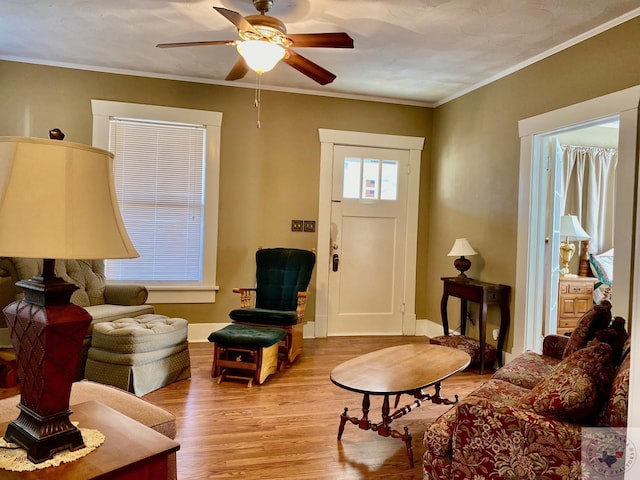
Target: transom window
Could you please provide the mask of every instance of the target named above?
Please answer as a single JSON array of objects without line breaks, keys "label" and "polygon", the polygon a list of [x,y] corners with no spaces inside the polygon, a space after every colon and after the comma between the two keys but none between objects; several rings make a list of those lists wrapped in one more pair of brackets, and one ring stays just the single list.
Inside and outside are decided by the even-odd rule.
[{"label": "transom window", "polygon": [[343,188],[343,198],[348,199],[383,200],[396,200],[398,191],[398,161],[363,158],[346,157],[344,161]]}]

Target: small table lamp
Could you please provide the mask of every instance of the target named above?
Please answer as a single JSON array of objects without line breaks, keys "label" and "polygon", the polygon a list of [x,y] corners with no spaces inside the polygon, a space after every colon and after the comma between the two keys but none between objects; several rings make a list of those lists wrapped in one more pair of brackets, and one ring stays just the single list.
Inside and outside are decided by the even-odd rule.
[{"label": "small table lamp", "polygon": [[113,155],[106,151],[74,143],[55,140],[20,137],[0,137],[0,256],[44,258],[42,275],[17,283],[24,291],[25,298],[4,308],[17,358],[21,395],[19,416],[8,425],[4,438],[25,448],[29,459],[37,463],[52,457],[58,450],[83,448],[84,444],[80,430],[70,422],[69,397],[83,340],[91,321],[90,315],[83,309],[70,303],[70,296],[78,287],[55,276],[55,258],[72,259],[132,258],[138,255],[127,234],[119,211],[113,180]]},{"label": "small table lamp", "polygon": [[589,240],[591,237],[584,231],[575,215],[566,215],[561,217],[560,222],[560,236],[566,239],[560,243],[560,251],[561,265],[560,274],[563,276],[570,276],[569,271],[569,264],[575,251],[575,245],[570,241],[581,240]]},{"label": "small table lamp", "polygon": [[469,280],[465,273],[471,266],[470,260],[464,257],[469,256],[476,255],[477,253],[470,245],[466,238],[455,239],[454,245],[448,255],[449,256],[454,256],[459,257],[454,262],[455,267],[460,273],[455,279],[459,281],[467,281]]}]

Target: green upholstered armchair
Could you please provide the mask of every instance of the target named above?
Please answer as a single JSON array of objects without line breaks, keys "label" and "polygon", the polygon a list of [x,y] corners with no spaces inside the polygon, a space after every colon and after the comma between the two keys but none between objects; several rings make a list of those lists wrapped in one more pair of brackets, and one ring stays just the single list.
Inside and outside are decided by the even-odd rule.
[{"label": "green upholstered armchair", "polygon": [[230,317],[233,323],[262,327],[276,327],[286,330],[287,334],[280,350],[285,364],[290,365],[302,351],[304,314],[310,280],[315,263],[315,252],[306,250],[287,248],[269,248],[256,251],[256,288],[234,288],[233,292],[241,294],[241,304],[239,309],[235,309],[230,312]]}]

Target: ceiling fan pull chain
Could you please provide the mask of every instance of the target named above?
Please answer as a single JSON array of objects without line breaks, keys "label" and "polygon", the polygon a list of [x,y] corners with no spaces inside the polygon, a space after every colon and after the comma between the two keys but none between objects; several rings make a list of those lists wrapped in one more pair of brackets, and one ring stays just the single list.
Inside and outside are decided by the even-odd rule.
[{"label": "ceiling fan pull chain", "polygon": [[261,105],[260,107],[261,99],[261,74],[257,72],[256,83],[254,105],[257,109],[257,123],[256,125],[258,129],[261,128],[260,118],[261,110]]}]

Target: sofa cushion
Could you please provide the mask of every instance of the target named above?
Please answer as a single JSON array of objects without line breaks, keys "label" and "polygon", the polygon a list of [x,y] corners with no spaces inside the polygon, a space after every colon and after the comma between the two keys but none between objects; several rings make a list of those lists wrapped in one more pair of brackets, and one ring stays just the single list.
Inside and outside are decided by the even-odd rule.
[{"label": "sofa cushion", "polygon": [[[457,410],[458,406],[454,406],[426,428],[423,442],[425,449],[433,455],[440,457],[451,454],[451,441],[457,418]],[[500,404],[518,407],[529,398],[530,389],[525,388],[500,380],[491,379],[472,392],[468,397],[461,401],[461,403],[467,402],[476,399],[488,398],[493,402],[499,402]]]},{"label": "sofa cushion", "polygon": [[522,387],[505,381],[492,378],[471,393],[466,399],[475,397],[482,398],[487,398],[505,405],[515,406],[517,407],[521,406],[526,402],[531,393],[531,389]]},{"label": "sofa cushion", "polygon": [[567,357],[578,350],[585,347],[588,342],[594,338],[596,331],[607,328],[612,320],[611,310],[612,306],[608,300],[604,300],[599,304],[594,306],[582,316],[572,333],[563,354],[563,358]]},{"label": "sofa cushion", "polygon": [[582,434],[581,426],[563,422],[552,422],[530,410],[505,405],[486,398],[473,397],[458,406],[458,420],[453,433],[452,474],[449,478],[470,480],[491,479],[526,480],[581,479],[580,449]]},{"label": "sofa cushion", "polygon": [[598,411],[602,401],[609,391],[613,377],[613,369],[611,361],[611,348],[607,343],[592,343],[564,359],[552,370],[548,376],[532,389],[530,398],[534,411],[542,415],[564,421],[579,422],[586,420]]},{"label": "sofa cushion", "polygon": [[557,358],[530,351],[527,351],[518,356],[509,363],[497,371],[491,378],[508,382],[521,387],[531,389],[545,378],[561,360]]}]

